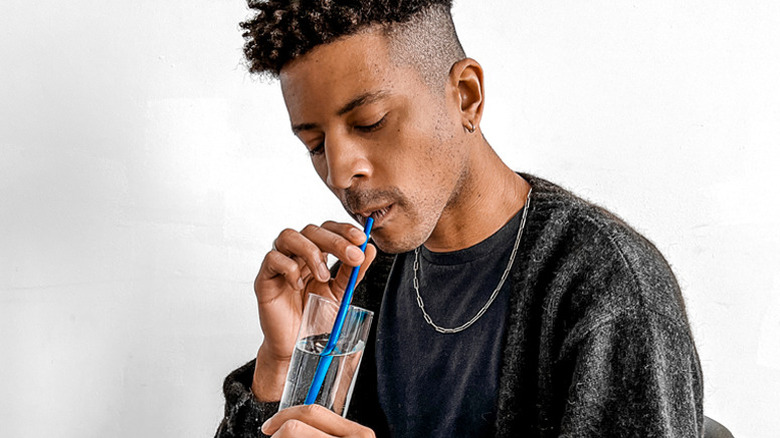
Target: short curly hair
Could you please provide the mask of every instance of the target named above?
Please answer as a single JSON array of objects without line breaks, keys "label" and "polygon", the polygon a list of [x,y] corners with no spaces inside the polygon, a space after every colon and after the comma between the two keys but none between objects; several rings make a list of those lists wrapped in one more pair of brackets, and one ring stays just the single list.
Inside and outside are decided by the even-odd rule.
[{"label": "short curly hair", "polygon": [[396,54],[405,57],[404,61],[418,68],[426,81],[431,82],[444,68],[448,72],[451,65],[466,56],[456,34],[450,11],[453,0],[247,0],[249,8],[257,12],[252,17],[240,24],[245,42],[244,51],[250,72],[277,78],[285,64],[307,53],[315,47],[375,27],[379,29],[395,43]]}]

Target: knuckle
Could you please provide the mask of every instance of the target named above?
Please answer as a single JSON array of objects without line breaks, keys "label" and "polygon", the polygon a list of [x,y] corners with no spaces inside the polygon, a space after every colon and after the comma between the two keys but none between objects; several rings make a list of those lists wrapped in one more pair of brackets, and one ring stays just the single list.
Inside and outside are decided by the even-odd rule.
[{"label": "knuckle", "polygon": [[316,263],[322,260],[322,254],[319,249],[315,246],[312,245],[312,247],[308,248],[304,256],[309,260],[314,263]]},{"label": "knuckle", "polygon": [[286,260],[282,269],[284,270],[284,275],[287,276],[294,275],[298,275],[300,271],[300,269],[297,263],[290,259],[285,257]]},{"label": "knuckle", "polygon": [[344,254],[346,254],[347,248],[351,246],[351,243],[347,241],[343,238],[339,236],[332,236],[331,238],[331,242],[334,247],[335,248],[339,251]]},{"label": "knuckle", "polygon": [[297,436],[293,433],[300,430],[302,424],[299,420],[293,419],[289,419],[278,429],[278,433],[283,434],[289,434],[289,436]]},{"label": "knuckle", "polygon": [[310,225],[307,225],[303,228],[302,233],[307,234],[315,232],[319,230],[320,228],[319,226],[312,224],[308,224]]},{"label": "knuckle", "polygon": [[299,269],[298,265],[289,257],[279,252],[271,252],[266,256],[266,260],[263,267],[258,275],[258,279],[262,278],[263,274],[267,275],[268,270],[269,271],[287,276],[291,273],[297,273]]},{"label": "knuckle", "polygon": [[320,412],[320,409],[322,407],[316,404],[312,404],[308,405],[305,405],[302,409],[303,414],[309,416],[317,415],[317,413]]},{"label": "knuckle", "polygon": [[277,240],[285,240],[289,239],[296,234],[298,232],[290,228],[285,228],[280,232],[279,237]]},{"label": "knuckle", "polygon": [[269,261],[270,262],[276,266],[282,265],[286,265],[285,264],[284,260],[288,258],[280,252],[272,252],[267,255],[267,257]]}]

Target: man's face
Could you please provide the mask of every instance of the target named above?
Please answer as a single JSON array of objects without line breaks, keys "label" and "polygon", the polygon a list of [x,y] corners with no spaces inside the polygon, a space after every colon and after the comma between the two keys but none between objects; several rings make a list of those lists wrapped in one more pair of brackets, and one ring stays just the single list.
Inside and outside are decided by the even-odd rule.
[{"label": "man's face", "polygon": [[372,236],[381,250],[394,253],[408,251],[424,243],[433,232],[442,215],[453,214],[460,186],[468,169],[468,152],[457,134],[463,132],[457,101],[457,91],[449,84],[444,90],[432,91],[422,80],[417,70],[393,61],[386,38],[376,33],[364,33],[321,46],[284,66],[279,77],[293,130],[310,152],[313,165],[321,178],[353,217],[363,224],[369,215],[376,219]]}]

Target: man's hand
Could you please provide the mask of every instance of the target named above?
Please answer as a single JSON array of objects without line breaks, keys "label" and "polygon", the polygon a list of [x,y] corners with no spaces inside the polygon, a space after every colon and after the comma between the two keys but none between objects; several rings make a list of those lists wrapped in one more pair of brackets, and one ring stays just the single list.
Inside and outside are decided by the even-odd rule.
[{"label": "man's hand", "polygon": [[[254,284],[258,307],[260,323],[264,339],[258,352],[252,389],[256,397],[262,401],[276,401],[280,399],[287,371],[295,343],[307,294],[312,292],[324,297],[339,301],[347,285],[352,267],[360,265],[361,269],[358,282],[363,278],[366,270],[376,255],[376,248],[372,245],[367,246],[365,254],[358,248],[367,239],[363,231],[350,224],[328,221],[319,226],[309,225],[299,232],[291,229],[283,230],[274,243],[274,249],[265,256]],[[326,265],[328,253],[335,256],[343,263],[333,279]]]},{"label": "man's hand", "polygon": [[292,437],[316,438],[325,437],[331,438],[336,437],[371,438],[375,437],[374,431],[359,424],[343,418],[323,406],[313,404],[311,405],[290,407],[279,412],[264,423],[262,427],[262,432],[275,438]]}]

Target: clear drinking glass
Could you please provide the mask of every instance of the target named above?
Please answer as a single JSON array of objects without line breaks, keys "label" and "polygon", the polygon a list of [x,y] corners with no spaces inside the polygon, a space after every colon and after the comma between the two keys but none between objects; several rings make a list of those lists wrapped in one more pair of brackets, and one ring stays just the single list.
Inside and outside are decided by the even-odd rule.
[{"label": "clear drinking glass", "polygon": [[[339,303],[314,294],[309,294],[287,376],[279,410],[292,406],[303,404],[312,381],[323,351],[328,341],[339,307]],[[371,311],[353,306],[349,306],[338,342],[330,355],[332,359],[321,388],[315,400],[316,404],[322,405],[345,417],[368,336],[373,315]]]}]

